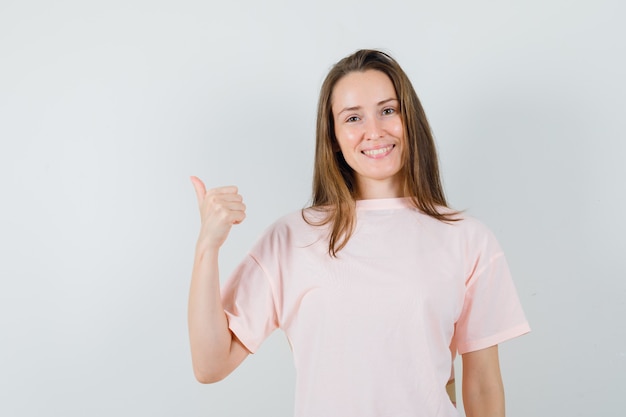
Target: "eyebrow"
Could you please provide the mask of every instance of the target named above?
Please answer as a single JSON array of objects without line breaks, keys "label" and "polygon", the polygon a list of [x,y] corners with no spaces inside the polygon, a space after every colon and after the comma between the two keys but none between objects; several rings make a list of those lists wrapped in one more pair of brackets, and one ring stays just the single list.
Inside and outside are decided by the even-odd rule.
[{"label": "eyebrow", "polygon": [[[347,107],[338,112],[337,115],[339,115],[345,112],[359,110],[363,107],[361,106],[350,106],[352,107]],[[398,99],[393,97],[381,101],[377,103],[377,107],[388,103],[392,101],[398,101]]]}]

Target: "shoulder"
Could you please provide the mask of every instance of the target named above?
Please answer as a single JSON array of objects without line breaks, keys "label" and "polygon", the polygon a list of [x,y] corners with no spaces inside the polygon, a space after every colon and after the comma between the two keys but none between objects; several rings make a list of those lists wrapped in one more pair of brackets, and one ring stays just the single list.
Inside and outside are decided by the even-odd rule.
[{"label": "shoulder", "polygon": [[503,256],[503,250],[496,236],[490,226],[482,220],[470,215],[463,214],[461,220],[459,220],[455,226],[458,230],[464,244],[466,255],[475,258],[485,260]]},{"label": "shoulder", "polygon": [[490,227],[486,223],[480,219],[471,215],[464,213],[460,213],[458,216],[458,221],[453,223],[457,228],[463,232],[468,234],[473,235],[483,236],[492,234]]},{"label": "shoulder", "polygon": [[440,220],[419,211],[419,214],[423,222],[430,223],[434,226],[443,229],[447,229],[455,233],[460,233],[470,235],[484,235],[491,234],[491,231],[485,222],[463,211],[457,211],[447,207],[438,207],[437,209],[438,213],[447,216],[449,220]]},{"label": "shoulder", "polygon": [[279,233],[291,230],[309,229],[313,225],[319,223],[319,221],[323,219],[322,212],[311,208],[304,208],[306,209],[295,210],[279,217],[272,223],[269,226],[266,230],[269,233]]},{"label": "shoulder", "polygon": [[457,210],[447,207],[440,206],[436,208],[439,213],[448,217],[452,220],[450,221],[444,221],[443,223],[450,225],[457,229],[465,231],[488,232],[490,228],[482,220],[469,214],[465,211]]},{"label": "shoulder", "polygon": [[292,245],[308,244],[319,239],[326,230],[326,226],[318,224],[324,218],[321,211],[309,208],[289,212],[281,216],[268,226],[262,234],[258,242],[259,245],[266,245],[269,243],[283,245],[283,244]]},{"label": "shoulder", "polygon": [[465,212],[457,211],[444,207],[440,209],[440,213],[450,215],[452,220],[448,221],[442,221],[421,213],[422,221],[432,227],[433,233],[442,235],[447,239],[460,243],[468,250],[491,251],[500,251],[500,247],[493,231],[484,221]]}]

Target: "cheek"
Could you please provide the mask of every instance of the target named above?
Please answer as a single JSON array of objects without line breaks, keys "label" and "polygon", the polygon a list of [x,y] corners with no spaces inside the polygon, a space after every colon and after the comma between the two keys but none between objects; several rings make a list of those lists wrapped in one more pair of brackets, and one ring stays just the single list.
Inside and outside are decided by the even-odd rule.
[{"label": "cheek", "polygon": [[354,144],[358,142],[358,138],[359,136],[355,129],[347,128],[335,128],[335,135],[340,146],[340,147],[344,148],[345,146],[349,146]]},{"label": "cheek", "polygon": [[392,134],[397,137],[400,138],[403,136],[403,125],[401,121],[402,120],[398,120],[396,124],[395,122],[392,128]]}]

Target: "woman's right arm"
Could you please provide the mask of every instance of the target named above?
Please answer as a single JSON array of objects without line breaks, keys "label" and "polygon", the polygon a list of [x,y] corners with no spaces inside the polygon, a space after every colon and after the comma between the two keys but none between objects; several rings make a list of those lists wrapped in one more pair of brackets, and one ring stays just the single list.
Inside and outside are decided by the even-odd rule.
[{"label": "woman's right arm", "polygon": [[191,178],[197,195],[201,218],[201,230],[197,242],[188,303],[188,322],[193,368],[196,379],[203,383],[216,382],[226,377],[246,358],[249,352],[237,338],[233,335],[228,326],[228,321],[221,300],[218,261],[219,249],[226,239],[232,226],[243,221],[245,217],[245,207],[236,187],[221,187],[207,191],[202,181],[196,177]]}]

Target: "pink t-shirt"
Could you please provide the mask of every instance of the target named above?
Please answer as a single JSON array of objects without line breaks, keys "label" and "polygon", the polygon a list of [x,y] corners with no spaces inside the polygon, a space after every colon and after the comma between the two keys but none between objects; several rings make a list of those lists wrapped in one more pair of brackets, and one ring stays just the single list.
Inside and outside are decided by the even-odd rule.
[{"label": "pink t-shirt", "polygon": [[[468,216],[455,223],[445,223],[432,218],[411,207],[407,198],[357,201],[357,228],[346,246],[335,259],[328,256],[327,227],[307,225],[299,211],[281,218],[268,229],[224,285],[223,300],[231,329],[251,352],[255,352],[272,331],[280,327],[285,333],[292,348],[297,376],[295,406],[295,417],[372,417],[459,416],[445,390],[455,355],[492,346],[530,331],[522,309],[502,251],[493,235],[482,223]],[[309,209],[310,217],[320,215]]]}]

